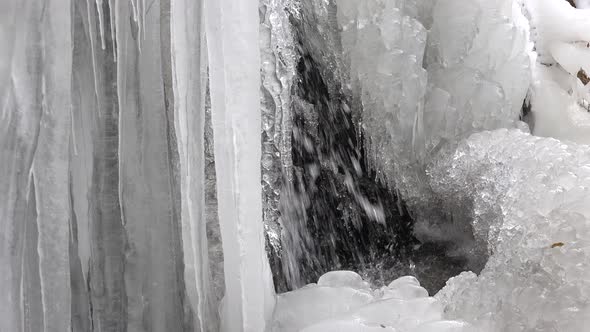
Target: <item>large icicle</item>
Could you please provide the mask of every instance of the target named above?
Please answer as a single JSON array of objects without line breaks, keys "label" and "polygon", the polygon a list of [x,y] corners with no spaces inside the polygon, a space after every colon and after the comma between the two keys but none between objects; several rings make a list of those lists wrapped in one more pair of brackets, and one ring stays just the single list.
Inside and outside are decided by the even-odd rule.
[{"label": "large icicle", "polygon": [[72,63],[72,51],[70,17],[70,0],[47,0],[41,18],[41,27],[43,51],[42,112],[38,144],[33,164],[33,170],[36,192],[37,217],[39,236],[38,246],[44,321],[44,331],[69,331],[71,318],[70,313],[70,271],[68,250],[69,240],[70,197],[68,183],[71,104],[70,86]]},{"label": "large icicle", "polygon": [[182,232],[184,260],[184,273],[188,297],[195,312],[195,324],[198,331],[218,331],[219,325],[216,298],[212,293],[211,276],[209,269],[208,244],[207,240],[204,196],[205,186],[204,134],[205,114],[205,95],[207,75],[202,1],[173,0],[171,13],[173,72],[175,111],[175,124],[180,160],[182,203]]},{"label": "large icicle", "polygon": [[215,142],[216,169],[219,206],[219,216],[223,242],[226,293],[222,313],[222,331],[247,331],[257,332],[265,330],[265,321],[271,313],[274,303],[272,281],[264,246],[261,194],[261,163],[260,68],[259,48],[253,46],[259,43],[259,25],[258,2],[254,0],[242,1],[223,0],[206,2],[207,41],[210,67],[211,93]]},{"label": "large icicle", "polygon": [[154,331],[182,331],[190,328],[190,310],[186,308],[180,229],[180,189],[176,182],[178,178],[177,169],[178,158],[174,130],[173,97],[171,92],[170,39],[170,1],[150,1],[150,9],[144,11],[145,19],[141,34],[141,51],[137,44],[139,27],[130,18],[130,7],[128,2],[117,2],[116,21],[119,110],[119,133],[120,193],[124,226],[128,240],[125,267],[125,281],[127,297],[128,318],[127,331],[143,331],[146,324]]},{"label": "large icicle", "polygon": [[[76,218],[77,238],[77,256],[71,259],[80,259],[80,269],[83,274],[88,290],[73,290],[73,303],[78,300],[81,305],[75,305],[72,314],[79,324],[78,330],[85,331],[84,326],[90,321],[97,331],[114,331],[124,330],[127,318],[124,272],[125,254],[125,234],[121,219],[121,211],[119,203],[118,148],[118,125],[119,113],[117,97],[117,86],[113,84],[116,78],[116,64],[113,58],[114,52],[111,34],[105,34],[105,49],[96,46],[100,35],[97,13],[94,2],[76,1],[74,5],[73,24],[74,37],[73,60],[75,70],[72,74],[72,102],[75,112],[72,120],[76,129],[73,135],[78,147],[76,154],[72,154],[70,161],[73,214]],[[116,23],[107,15],[103,23],[107,30]],[[91,306],[91,315],[87,315],[83,305]],[[103,0],[103,10],[108,11],[107,2]],[[90,296],[91,304],[84,301],[86,296]],[[76,332],[76,325],[71,326]]]}]

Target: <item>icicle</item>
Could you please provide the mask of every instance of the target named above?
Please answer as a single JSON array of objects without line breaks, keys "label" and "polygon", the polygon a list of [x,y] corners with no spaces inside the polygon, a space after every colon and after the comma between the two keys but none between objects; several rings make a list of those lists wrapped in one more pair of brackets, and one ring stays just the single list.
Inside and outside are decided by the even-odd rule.
[{"label": "icicle", "polygon": [[[73,150],[74,155],[78,156],[78,150],[76,142],[76,138],[75,125],[73,120],[71,122],[70,120],[70,125],[71,135]],[[72,119],[74,118],[74,112],[72,107],[70,107],[70,119]]]},{"label": "icicle", "polygon": [[259,48],[251,46],[259,44],[259,23],[258,0],[235,1],[231,0],[206,1],[206,20],[212,103],[219,215],[223,244],[226,293],[222,316],[222,331],[265,331],[265,322],[274,307],[274,291],[264,244],[261,192],[261,159],[260,66]]},{"label": "icicle", "polygon": [[[143,33],[138,36],[138,40],[142,38],[140,36],[144,37],[143,38],[143,40],[145,40],[146,30],[146,14],[149,9],[149,8],[146,7],[146,0],[141,0],[142,2],[142,16],[140,28],[139,30],[143,30]],[[150,6],[153,5],[154,1],[152,1],[150,5]]]},{"label": "icicle", "polygon": [[172,32],[173,86],[175,106],[175,125],[178,141],[180,159],[182,200],[182,231],[185,266],[184,274],[188,297],[195,312],[195,324],[198,331],[219,331],[219,319],[217,313],[218,304],[212,290],[209,264],[204,195],[205,181],[204,139],[205,107],[206,71],[206,49],[204,41],[202,2],[190,0],[172,1],[171,20]]},{"label": "icicle", "polygon": [[95,95],[97,100],[98,106],[97,111],[98,109],[98,116],[100,117],[102,116],[101,111],[102,107],[101,106],[101,100],[99,97],[100,95],[98,90],[99,88],[99,82],[97,76],[96,52],[95,47],[96,42],[95,39],[95,33],[94,26],[92,18],[93,16],[91,13],[92,9],[91,0],[86,0],[87,2],[88,31],[90,42],[92,57],[92,66],[95,90]]},{"label": "icicle", "polygon": [[119,110],[118,125],[119,141],[118,145],[119,185],[119,201],[121,212],[121,221],[124,226],[125,224],[125,216],[122,185],[121,181],[122,171],[121,165],[122,155],[121,157],[122,145],[121,136],[122,130],[121,111],[125,109],[126,81],[126,67],[127,63],[125,57],[127,49],[127,29],[122,15],[126,15],[128,6],[126,6],[119,1],[115,1],[115,28],[116,43],[117,85],[117,98]]},{"label": "icicle", "polygon": [[115,0],[108,0],[109,12],[110,21],[111,39],[113,52],[113,56],[115,63],[117,59],[116,40],[115,31],[116,27],[115,14],[115,10],[114,8],[116,3]]},{"label": "icicle", "polygon": [[102,5],[103,4],[103,0],[95,0],[97,8],[99,21],[99,25],[101,40],[102,49],[105,50],[106,46],[104,35],[105,31],[104,30],[104,15]]},{"label": "icicle", "polygon": [[44,320],[44,331],[70,331],[71,314],[70,309],[71,297],[70,293],[69,236],[70,203],[68,186],[71,98],[72,54],[70,4],[70,0],[48,0],[42,17],[43,55],[44,64],[43,73],[43,102],[41,124],[37,149],[33,165],[33,169],[36,192],[38,233],[39,237],[38,246]]}]

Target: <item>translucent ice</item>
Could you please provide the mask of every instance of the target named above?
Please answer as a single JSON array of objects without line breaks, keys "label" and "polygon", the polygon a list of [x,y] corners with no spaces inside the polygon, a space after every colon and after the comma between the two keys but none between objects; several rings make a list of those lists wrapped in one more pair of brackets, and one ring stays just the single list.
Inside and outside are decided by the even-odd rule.
[{"label": "translucent ice", "polygon": [[226,291],[222,310],[222,331],[264,331],[266,320],[272,311],[274,303],[274,293],[269,265],[265,253],[262,217],[261,167],[260,56],[258,47],[259,35],[259,15],[256,1],[239,1],[224,0],[207,2],[206,26],[211,89],[212,120],[215,138],[215,153],[220,227],[223,239],[224,266]]},{"label": "translucent ice", "polygon": [[[351,271],[334,271],[326,274],[321,277],[317,284],[310,284],[299,290],[279,295],[276,307],[270,325],[270,331],[395,331],[399,332],[420,331],[466,331],[469,324],[456,321],[444,321],[442,307],[436,299],[428,296],[428,294],[413,277],[403,277],[393,281],[388,287],[372,290],[362,282],[351,282],[352,280],[362,281],[361,277]],[[402,297],[390,297],[388,292],[408,288],[414,288],[422,290],[413,296],[409,293]],[[330,283],[325,282],[329,279]]]},{"label": "translucent ice", "polygon": [[[344,61],[349,64],[352,84],[363,103],[362,125],[365,131],[371,166],[378,170],[378,175],[400,191],[410,205],[420,204],[429,193],[424,183],[423,165],[447,142],[453,143],[477,131],[515,125],[530,81],[530,59],[527,52],[531,46],[528,40],[528,23],[521,14],[520,7],[511,1],[438,1],[432,9],[432,15],[419,15],[420,2],[394,1],[342,1],[337,1],[339,10],[338,17],[342,30]],[[419,18],[432,25],[430,31],[426,31]],[[510,45],[506,48],[498,48],[491,45]]]},{"label": "translucent ice", "polygon": [[[590,9],[576,9],[565,1],[531,1],[524,1],[534,31],[531,35],[535,43],[535,49],[538,56],[533,72],[533,82],[531,92],[531,105],[533,113],[533,134],[552,137],[574,141],[579,143],[590,144],[590,136],[587,131],[590,126],[590,117],[588,110],[590,95],[587,85],[590,68],[588,45],[590,41]],[[585,2],[581,2],[580,8],[584,8]]]}]

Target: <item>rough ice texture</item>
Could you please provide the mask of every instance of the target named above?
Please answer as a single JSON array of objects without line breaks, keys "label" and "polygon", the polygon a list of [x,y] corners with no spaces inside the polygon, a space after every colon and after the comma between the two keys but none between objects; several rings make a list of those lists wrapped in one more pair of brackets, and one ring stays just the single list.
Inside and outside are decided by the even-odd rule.
[{"label": "rough ice texture", "polygon": [[182,200],[182,238],[184,261],[184,275],[188,297],[195,314],[194,320],[195,328],[199,331],[217,331],[219,327],[218,306],[222,291],[213,281],[214,277],[223,285],[223,275],[216,272],[217,265],[210,265],[210,261],[219,263],[218,257],[209,257],[208,227],[217,224],[215,219],[211,222],[207,221],[206,206],[206,191],[215,188],[205,187],[206,177],[205,139],[207,86],[208,82],[206,50],[205,46],[203,5],[201,1],[190,1],[180,0],[172,2],[171,23],[172,45],[173,85],[175,105],[175,130],[177,134],[180,163],[180,176]]},{"label": "rough ice texture", "polygon": [[535,137],[519,130],[501,130],[476,134],[460,144],[455,152],[432,166],[433,189],[448,202],[456,202],[450,209],[459,208],[470,210],[474,228],[478,229],[477,235],[487,242],[490,258],[481,274],[465,273],[449,281],[436,297],[442,300],[445,306],[445,316],[449,318],[461,317],[477,326],[479,331],[581,331],[587,327],[590,308],[587,303],[590,287],[587,277],[587,263],[590,174],[590,149],[586,146],[564,143],[554,139]]},{"label": "rough ice texture", "polygon": [[465,332],[474,331],[469,324],[458,321],[444,321],[442,307],[438,300],[430,296],[414,277],[402,277],[391,282],[388,286],[373,290],[357,273],[349,271],[332,271],[321,276],[317,284],[310,284],[298,290],[279,295],[274,313],[269,328],[271,332],[310,331],[368,332],[372,331],[421,332],[434,331],[438,332],[447,331]]}]

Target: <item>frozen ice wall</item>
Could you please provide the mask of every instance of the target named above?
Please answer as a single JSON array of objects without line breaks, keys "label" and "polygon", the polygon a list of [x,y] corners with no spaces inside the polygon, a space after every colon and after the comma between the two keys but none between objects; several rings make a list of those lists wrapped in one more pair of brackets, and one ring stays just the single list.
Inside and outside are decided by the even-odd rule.
[{"label": "frozen ice wall", "polygon": [[524,17],[518,4],[510,0],[492,1],[441,1],[432,3],[419,1],[343,1],[338,1],[338,19],[342,29],[343,54],[345,66],[349,67],[353,94],[360,98],[363,107],[362,120],[371,167],[378,171],[378,176],[398,191],[416,214],[418,234],[433,238],[461,241],[464,231],[459,228],[457,237],[453,225],[445,224],[443,231],[435,222],[442,217],[436,206],[437,199],[429,187],[425,166],[442,150],[452,150],[457,142],[475,132],[491,129],[516,126],[530,82],[531,50],[528,22]]}]

